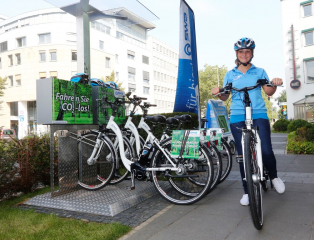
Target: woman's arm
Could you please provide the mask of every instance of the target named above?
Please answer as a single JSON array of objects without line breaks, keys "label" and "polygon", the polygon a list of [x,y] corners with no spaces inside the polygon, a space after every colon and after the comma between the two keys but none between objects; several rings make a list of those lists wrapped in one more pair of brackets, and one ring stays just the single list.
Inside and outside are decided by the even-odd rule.
[{"label": "woman's arm", "polygon": [[[276,92],[277,88],[278,87],[271,87],[264,85],[263,88],[265,92],[268,96],[271,96]],[[283,83],[281,78],[274,78],[273,80],[272,78],[272,83],[275,85],[282,85],[282,83]]]}]

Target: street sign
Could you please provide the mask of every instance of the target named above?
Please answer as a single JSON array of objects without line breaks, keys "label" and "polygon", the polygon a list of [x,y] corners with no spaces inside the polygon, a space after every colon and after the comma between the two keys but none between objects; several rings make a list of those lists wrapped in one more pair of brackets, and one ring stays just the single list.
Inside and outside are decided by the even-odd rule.
[{"label": "street sign", "polygon": [[299,80],[295,79],[290,82],[290,86],[291,88],[296,90],[300,88],[301,84],[301,82]]}]

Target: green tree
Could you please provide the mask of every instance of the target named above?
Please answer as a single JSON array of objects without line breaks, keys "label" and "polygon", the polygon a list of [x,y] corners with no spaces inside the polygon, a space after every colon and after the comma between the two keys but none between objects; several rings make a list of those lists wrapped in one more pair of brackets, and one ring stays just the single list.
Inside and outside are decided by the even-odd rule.
[{"label": "green tree", "polygon": [[[222,67],[218,67],[218,65],[214,66],[212,66],[205,64],[204,69],[199,71],[199,82],[200,102],[201,110],[204,114],[206,107],[207,102],[209,99],[213,99],[218,100],[218,97],[214,97],[211,93],[211,91],[213,88],[218,86],[217,71],[217,67],[218,69],[219,87],[222,87],[224,78],[225,75],[228,70],[226,69],[228,68],[223,65]],[[230,104],[225,104],[226,108],[227,108],[227,112],[229,112]],[[226,103],[230,102],[228,100]]]},{"label": "green tree", "polygon": [[[268,96],[263,89],[261,89],[263,100],[264,98],[265,105],[267,109],[267,114],[270,121],[272,121],[272,119],[277,117],[276,109],[273,105],[273,104],[269,99],[268,101]],[[270,98],[272,98],[271,96]]]},{"label": "green tree", "polygon": [[[0,99],[4,96],[4,91],[6,88],[7,83],[6,82],[7,78],[5,77],[6,78],[1,78],[0,76]],[[2,107],[1,105],[3,102],[4,101],[0,100],[0,109],[1,111]],[[0,114],[0,116],[2,115],[4,114]]]},{"label": "green tree", "polygon": [[104,79],[104,77],[101,77],[101,81],[102,80],[105,82],[115,82],[118,86],[121,91],[122,91],[126,90],[122,87],[122,82],[119,82],[121,81],[115,79],[115,74],[113,70],[111,73],[111,74]]},{"label": "green tree", "polygon": [[[282,102],[287,102],[286,90],[283,90],[280,94],[280,96],[275,99],[277,101],[278,105]],[[283,115],[281,111],[281,107],[278,112],[278,118],[281,119],[285,119],[286,117],[286,115]]]}]

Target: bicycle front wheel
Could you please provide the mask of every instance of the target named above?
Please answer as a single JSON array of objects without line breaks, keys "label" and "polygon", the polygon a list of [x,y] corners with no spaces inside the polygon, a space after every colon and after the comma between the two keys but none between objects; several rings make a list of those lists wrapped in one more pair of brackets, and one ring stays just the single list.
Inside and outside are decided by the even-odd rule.
[{"label": "bicycle front wheel", "polygon": [[[157,190],[161,195],[163,197],[170,202],[175,204],[184,205],[191,204],[196,202],[206,195],[211,185],[213,177],[213,163],[210,155],[207,151],[207,149],[201,146],[199,150],[199,158],[195,159],[182,159],[179,164],[178,159],[171,158],[168,150],[171,145],[171,138],[166,141],[161,146],[166,152],[167,156],[163,153],[160,149],[156,150],[151,160],[151,167],[154,168],[169,167],[169,170],[165,171],[152,171],[152,180]],[[167,158],[168,157],[181,169],[180,173],[170,169],[173,167]]]},{"label": "bicycle front wheel", "polygon": [[222,172],[219,183],[223,182],[228,176],[229,175],[232,168],[232,156],[230,148],[226,140],[222,138],[221,147],[220,154],[221,152],[222,168]]},{"label": "bicycle front wheel", "polygon": [[102,138],[103,143],[100,152],[99,156],[96,161],[93,165],[88,165],[87,160],[91,155],[94,149],[94,147],[97,138],[97,134],[92,133],[88,133],[83,135],[81,140],[79,164],[79,176],[78,185],[85,189],[90,190],[97,190],[102,188],[106,186],[114,175],[116,166],[115,162],[116,158],[113,146],[111,142],[106,138]]},{"label": "bicycle front wheel", "polygon": [[244,157],[245,171],[249,198],[251,215],[255,228],[259,230],[263,228],[263,219],[262,198],[261,184],[259,180],[262,174],[258,167],[257,161],[256,144],[251,133],[244,133]]}]

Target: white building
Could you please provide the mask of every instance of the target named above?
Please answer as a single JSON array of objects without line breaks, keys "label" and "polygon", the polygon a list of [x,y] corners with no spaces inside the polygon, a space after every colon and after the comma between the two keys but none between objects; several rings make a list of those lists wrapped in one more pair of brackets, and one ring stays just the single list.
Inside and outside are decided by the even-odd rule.
[{"label": "white building", "polygon": [[[18,128],[19,137],[22,137],[33,131],[38,132],[40,128],[36,123],[36,80],[40,78],[55,77],[68,80],[77,72],[76,39],[76,23],[74,17],[57,8],[51,8],[26,13],[10,18],[0,15],[0,77],[7,77],[7,86],[3,100],[0,122],[0,126]],[[128,11],[124,9],[130,20],[126,22],[111,19],[92,21],[90,34],[91,42],[91,77],[99,78],[109,76],[114,70],[116,79],[123,83],[124,89],[140,96],[147,97],[149,102],[158,104],[158,108],[152,109],[151,113],[172,112],[175,96],[178,59],[178,51],[152,37],[147,37],[147,32],[155,27],[155,25],[142,19]],[[129,24],[132,20],[140,23],[135,25]]]},{"label": "white building", "polygon": [[[313,0],[281,0],[282,12],[283,32],[285,59],[285,76],[287,96],[288,119],[294,118],[295,119],[300,119],[313,120],[311,110],[305,105],[308,104],[314,106],[314,101],[313,97],[308,97],[314,94],[314,11]],[[298,81],[290,82],[295,79],[295,78],[301,82],[299,89],[293,89],[298,87]]]}]

